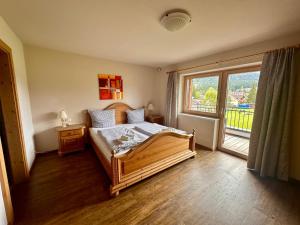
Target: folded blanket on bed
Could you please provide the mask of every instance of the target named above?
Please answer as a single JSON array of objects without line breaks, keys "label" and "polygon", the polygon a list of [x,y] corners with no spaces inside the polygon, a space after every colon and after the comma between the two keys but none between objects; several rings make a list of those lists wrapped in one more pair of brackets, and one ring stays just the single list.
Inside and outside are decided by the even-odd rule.
[{"label": "folded blanket on bed", "polygon": [[98,135],[100,135],[107,143],[111,148],[114,153],[119,153],[126,150],[130,149],[135,146],[146,140],[146,137],[131,129],[123,127],[115,127],[113,128],[106,129],[100,130],[98,131]]},{"label": "folded blanket on bed", "polygon": [[146,135],[151,136],[160,132],[165,131],[173,132],[181,134],[187,134],[185,133],[187,132],[183,131],[173,128],[164,126],[154,123],[141,123],[143,124],[139,124],[134,127],[135,130]]}]

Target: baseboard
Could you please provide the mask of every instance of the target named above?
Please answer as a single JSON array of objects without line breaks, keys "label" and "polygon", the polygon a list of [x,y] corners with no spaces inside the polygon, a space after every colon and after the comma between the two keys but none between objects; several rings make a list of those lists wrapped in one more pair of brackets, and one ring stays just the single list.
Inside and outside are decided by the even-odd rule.
[{"label": "baseboard", "polygon": [[233,151],[222,148],[218,148],[218,151],[220,151],[231,155],[247,161],[248,158],[249,157],[238,152]]},{"label": "baseboard", "polygon": [[59,150],[57,149],[53,149],[55,150],[51,150],[40,152],[36,152],[36,155],[41,155],[51,153],[56,152]]},{"label": "baseboard", "polygon": [[206,150],[209,151],[214,151],[210,148],[196,143],[195,145],[196,149]]},{"label": "baseboard", "polygon": [[29,169],[29,175],[28,173],[29,177],[31,176],[32,168],[33,168],[35,164],[36,158],[37,153],[35,151],[35,155],[30,168]]},{"label": "baseboard", "polygon": [[300,180],[298,180],[294,178],[289,177],[289,182],[295,184],[300,185]]}]

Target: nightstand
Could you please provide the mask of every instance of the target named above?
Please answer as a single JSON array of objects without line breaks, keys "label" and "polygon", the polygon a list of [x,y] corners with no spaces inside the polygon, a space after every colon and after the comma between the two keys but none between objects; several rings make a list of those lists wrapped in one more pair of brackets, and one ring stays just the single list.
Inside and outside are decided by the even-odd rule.
[{"label": "nightstand", "polygon": [[59,146],[58,154],[61,156],[67,153],[83,150],[85,149],[85,128],[87,128],[83,125],[77,124],[73,125],[72,125],[65,127],[57,127]]},{"label": "nightstand", "polygon": [[146,121],[153,123],[155,123],[163,125],[164,121],[164,117],[160,115],[150,115],[146,117]]}]

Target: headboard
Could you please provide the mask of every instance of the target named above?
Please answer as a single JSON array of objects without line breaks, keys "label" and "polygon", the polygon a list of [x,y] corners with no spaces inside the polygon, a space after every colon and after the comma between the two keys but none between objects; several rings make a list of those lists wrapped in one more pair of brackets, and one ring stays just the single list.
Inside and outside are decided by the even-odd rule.
[{"label": "headboard", "polygon": [[114,103],[104,108],[104,110],[111,109],[115,109],[116,124],[126,124],[127,122],[127,115],[126,111],[129,110],[133,110],[133,108],[124,103]]},{"label": "headboard", "polygon": [[[127,115],[126,111],[129,110],[134,110],[134,108],[133,108],[128,105],[124,103],[118,102],[120,103],[114,103],[104,108],[103,110],[111,109],[115,109],[115,114],[116,124],[126,124],[127,122]],[[92,125],[90,116],[88,112],[86,112],[87,114],[87,127],[91,127]]]}]

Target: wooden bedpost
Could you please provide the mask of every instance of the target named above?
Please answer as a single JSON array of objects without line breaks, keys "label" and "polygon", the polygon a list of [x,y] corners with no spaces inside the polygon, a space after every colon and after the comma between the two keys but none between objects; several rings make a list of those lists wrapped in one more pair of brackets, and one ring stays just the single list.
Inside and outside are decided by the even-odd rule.
[{"label": "wooden bedpost", "polygon": [[119,180],[118,169],[118,158],[116,158],[114,153],[113,153],[111,158],[112,168],[112,183],[110,189],[110,193],[112,197],[115,197],[119,195],[119,191],[115,192],[113,191],[113,187],[118,184]]},{"label": "wooden bedpost", "polygon": [[196,142],[195,138],[196,140],[195,135],[195,129],[193,129],[192,134],[193,135],[190,140],[189,144],[189,148],[193,151],[195,151],[195,140]]}]

